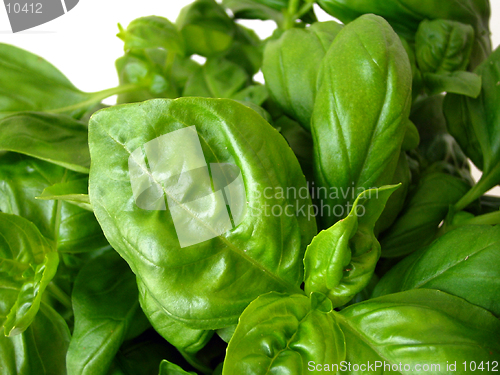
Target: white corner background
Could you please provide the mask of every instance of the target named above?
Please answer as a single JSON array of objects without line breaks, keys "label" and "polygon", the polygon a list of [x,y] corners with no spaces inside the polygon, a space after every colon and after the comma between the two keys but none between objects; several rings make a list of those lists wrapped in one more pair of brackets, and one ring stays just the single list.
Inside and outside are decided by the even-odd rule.
[{"label": "white corner background", "polygon": [[[106,89],[119,85],[114,65],[114,61],[123,54],[123,42],[116,37],[119,23],[126,27],[133,19],[144,16],[156,15],[165,17],[174,22],[182,8],[193,0],[142,0],[137,2],[118,0],[80,0],[76,7],[65,15],[38,27],[15,34],[11,31],[5,7],[0,4],[0,42],[14,45],[41,56],[61,70],[79,89],[90,92]],[[490,25],[494,49],[500,45],[500,0],[490,0],[492,12]],[[262,39],[270,36],[274,28],[273,21],[241,21],[244,25],[252,27]],[[316,6],[317,15],[320,21],[332,18]],[[480,176],[480,171],[474,170],[475,179]],[[500,195],[500,188],[495,188],[494,195]],[[106,103],[112,104],[109,98]]]}]

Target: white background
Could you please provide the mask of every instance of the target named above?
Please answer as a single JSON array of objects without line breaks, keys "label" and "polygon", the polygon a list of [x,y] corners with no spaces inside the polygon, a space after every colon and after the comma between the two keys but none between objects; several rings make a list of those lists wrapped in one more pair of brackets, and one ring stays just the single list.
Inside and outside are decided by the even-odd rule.
[{"label": "white background", "polygon": [[[65,15],[48,23],[26,31],[14,34],[12,33],[5,8],[0,5],[0,42],[7,43],[20,47],[43,57],[57,67],[81,90],[92,92],[109,88],[119,85],[114,65],[114,61],[123,54],[123,43],[115,36],[118,31],[117,24],[120,23],[125,27],[134,19],[142,16],[157,15],[165,17],[174,22],[182,8],[193,0],[143,0],[137,1],[111,0],[80,0],[77,6]],[[500,0],[490,0],[492,9],[491,28],[494,49],[500,45]],[[273,21],[240,21],[255,30],[262,39],[268,37],[275,27]],[[332,19],[317,6],[317,14],[320,21]],[[474,175],[477,179],[480,173],[475,169]],[[500,196],[500,188],[496,188],[495,194]],[[108,98],[107,103],[113,104]]]}]

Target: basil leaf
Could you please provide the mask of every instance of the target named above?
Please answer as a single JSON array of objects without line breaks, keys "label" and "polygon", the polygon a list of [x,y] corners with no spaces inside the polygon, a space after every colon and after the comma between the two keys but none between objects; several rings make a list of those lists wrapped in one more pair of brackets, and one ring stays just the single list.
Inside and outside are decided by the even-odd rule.
[{"label": "basil leaf", "polygon": [[66,353],[70,338],[70,332],[66,323],[62,317],[49,306],[42,302],[40,306],[40,310],[34,319],[33,323],[28,327],[26,331],[18,335],[11,337],[5,337],[0,334],[0,369],[2,369],[2,375],[32,374],[41,375],[53,375],[66,374]]},{"label": "basil leaf", "polygon": [[[254,111],[234,101],[219,99],[182,98],[175,100],[155,100],[102,110],[93,116],[89,128],[89,136],[92,161],[90,179],[90,201],[109,242],[124,258],[162,308],[189,328],[205,330],[222,328],[234,324],[245,307],[260,294],[270,291],[301,293],[300,284],[303,278],[302,255],[316,230],[314,217],[308,216],[307,210],[311,205],[303,175],[293,153],[280,135]],[[228,213],[223,197],[213,192],[206,165],[228,163],[234,165],[227,170],[229,180],[221,182],[222,187],[231,182],[231,213],[236,229],[224,219]],[[186,138],[170,144],[176,147],[157,154],[149,147],[171,136]],[[141,149],[144,145],[152,171],[144,176],[145,160]],[[301,195],[282,195],[286,188],[301,191]],[[268,208],[289,206],[286,215],[274,208],[274,215]],[[193,206],[192,200],[202,197],[204,204]],[[155,164],[166,157],[171,158],[167,165]],[[184,172],[184,177],[178,183],[175,177]],[[187,301],[194,298],[199,302],[195,306]],[[124,128],[123,123],[134,124]]]},{"label": "basil leaf", "polygon": [[196,353],[206,345],[213,335],[213,331],[192,329],[177,320],[165,310],[151,294],[139,278],[137,281],[139,290],[139,299],[143,310],[154,328],[164,339],[177,348],[187,353]]},{"label": "basil leaf", "polygon": [[256,84],[257,85],[252,85],[247,87],[233,95],[231,99],[242,102],[242,104],[251,103],[257,106],[261,106],[268,98],[268,92],[265,86]]},{"label": "basil leaf", "polygon": [[13,153],[9,153],[0,157],[0,211],[21,216],[33,222],[40,231],[43,236],[53,241],[56,249],[62,253],[88,252],[108,245],[99,225],[93,213],[69,203],[58,201],[43,200],[37,199],[45,189],[55,184],[68,182],[83,179],[85,175],[73,172],[53,164],[40,160]]},{"label": "basil leaf", "polygon": [[233,62],[244,68],[248,75],[252,76],[260,70],[262,63],[262,42],[256,33],[252,30],[244,27],[238,24],[235,24],[235,36],[232,44],[230,48],[224,56],[226,60]]},{"label": "basil leaf", "polygon": [[[382,371],[382,367],[375,368],[376,361],[381,366],[386,364],[398,374],[406,374],[424,369],[415,365],[429,365],[429,372],[437,374],[448,373],[447,364],[457,364],[457,370],[463,361],[487,362],[500,357],[500,347],[497,338],[500,333],[500,322],[490,313],[459,298],[436,290],[418,289],[369,300],[349,307],[336,314],[337,320],[346,338],[347,363],[358,364],[358,369],[347,369],[342,373],[351,374],[364,374],[365,370],[360,370],[359,365],[371,363],[371,368],[366,368],[366,371]],[[431,364],[440,366],[431,368]]]},{"label": "basil leaf", "polygon": [[159,374],[160,375],[196,375],[196,373],[192,372],[187,372],[185,371],[180,367],[179,366],[167,361],[168,360],[163,360],[160,365]]},{"label": "basil leaf", "polygon": [[284,32],[279,39],[267,42],[264,52],[264,57],[262,69],[265,78],[266,84],[271,96],[287,115],[296,120],[306,129],[310,130],[310,124],[316,93],[318,71],[326,52],[341,29],[341,25],[333,21],[316,23],[305,29],[291,29]]},{"label": "basil leaf", "polygon": [[189,78],[184,89],[183,96],[209,97],[216,98],[231,98],[244,87],[249,80],[248,76],[244,69],[236,64],[222,58],[220,59],[208,59],[202,67]]},{"label": "basil leaf", "polygon": [[88,195],[88,178],[81,178],[74,180],[55,184],[44,189],[41,195],[35,198],[37,199],[52,200],[59,200],[67,202],[93,212]]},{"label": "basil leaf", "polygon": [[378,189],[368,190],[360,194],[354,203],[348,216],[328,229],[321,232],[315,237],[307,248],[304,259],[305,271],[305,290],[306,294],[317,292],[323,293],[332,301],[334,308],[344,305],[367,286],[374,273],[377,262],[380,256],[380,245],[374,234],[374,227],[382,212],[388,199],[399,186],[389,186]]},{"label": "basil leaf", "polygon": [[429,95],[434,95],[445,92],[467,96],[473,98],[477,98],[481,91],[481,85],[482,81],[481,77],[474,73],[462,71],[456,71],[458,72],[438,73],[423,73],[423,79]]},{"label": "basil leaf", "polygon": [[449,206],[454,204],[467,192],[469,185],[463,181],[451,175],[442,173],[429,173],[423,176],[415,190],[409,198],[406,207],[393,225],[381,235],[380,240],[383,257],[397,257],[406,255],[432,242],[433,238],[437,234],[439,225],[448,212]]},{"label": "basil leaf", "polygon": [[438,19],[456,21],[470,25],[474,28],[476,37],[471,56],[471,68],[475,68],[489,55],[491,48],[489,21],[491,11],[489,1],[485,0],[458,0],[447,2],[436,2],[436,0],[387,0],[383,1],[363,0],[318,0],[319,5],[328,13],[345,23],[349,23],[363,14],[372,13],[383,17],[389,22],[396,32],[410,40],[414,40],[416,33],[421,22],[425,20],[434,20]]},{"label": "basil leaf", "polygon": [[419,288],[436,289],[455,295],[493,312],[496,316],[500,316],[500,230],[498,226],[475,225],[461,227],[445,234],[427,247],[407,257],[391,269],[378,283],[373,294],[375,296],[379,296],[406,290]]},{"label": "basil leaf", "polygon": [[269,293],[259,297],[248,306],[242,314],[235,332],[228,346],[226,358],[224,362],[223,375],[241,373],[248,374],[287,373],[300,375],[308,373],[308,363],[313,362],[321,363],[338,364],[345,359],[345,349],[344,336],[332,312],[332,306],[329,300],[319,293],[313,293],[310,298],[300,295],[285,295],[277,293]]},{"label": "basil leaf", "polygon": [[321,84],[316,97],[311,125],[314,143],[314,153],[316,184],[326,190],[323,202],[328,209],[322,219],[326,228],[343,217],[359,192],[366,189],[380,187],[391,182],[398,162],[404,138],[408,128],[408,118],[411,102],[411,90],[412,74],[407,55],[398,37],[393,31],[388,23],[381,18],[373,15],[366,15],[344,27],[335,39],[323,60],[322,69],[317,81]]},{"label": "basil leaf", "polygon": [[448,124],[448,128],[466,154],[483,173],[482,177],[476,186],[456,204],[456,209],[460,210],[464,208],[500,182],[500,112],[498,106],[500,95],[500,86],[496,84],[500,79],[500,49],[497,49],[487,60],[476,69],[475,73],[482,77],[482,91],[477,99],[451,94],[447,95],[444,104],[444,113]]},{"label": "basil leaf", "polygon": [[420,24],[415,37],[416,53],[417,62],[419,67],[423,73],[431,73],[461,71],[467,70],[468,64],[474,41],[474,27],[455,21],[436,19],[438,20],[424,20]]},{"label": "basil leaf", "polygon": [[134,20],[128,25],[127,29],[123,29],[119,24],[120,32],[116,35],[125,42],[124,47],[125,51],[139,49],[139,50],[151,48],[162,48],[169,52],[184,55],[185,51],[184,41],[176,26],[167,19],[162,17],[153,16],[143,17]]},{"label": "basil leaf", "polygon": [[217,55],[228,50],[232,43],[235,31],[235,25],[233,20],[229,17],[221,6],[214,0],[196,0],[182,9],[176,22],[184,38],[188,55],[195,54],[207,57]]},{"label": "basil leaf", "polygon": [[6,308],[5,315],[0,317],[4,334],[8,336],[15,336],[25,331],[33,321],[39,309],[43,292],[54,276],[59,262],[58,253],[54,252],[52,246],[41,234],[34,224],[24,218],[14,215],[0,213],[0,271],[2,302],[2,310]]},{"label": "basil leaf", "polygon": [[88,146],[87,126],[83,123],[62,115],[25,112],[0,120],[0,150],[12,151],[24,154],[48,161],[77,172],[88,173],[90,165],[90,157]]},{"label": "basil leaf", "polygon": [[148,328],[148,323],[139,305],[137,287],[134,274],[130,270],[126,263],[115,252],[111,251],[103,254],[85,265],[79,273],[74,285],[72,296],[73,309],[75,314],[75,326],[68,351],[67,358],[67,366],[70,374],[84,374],[105,373],[111,365],[112,361],[120,346],[127,336],[131,326],[139,321],[144,329]]}]

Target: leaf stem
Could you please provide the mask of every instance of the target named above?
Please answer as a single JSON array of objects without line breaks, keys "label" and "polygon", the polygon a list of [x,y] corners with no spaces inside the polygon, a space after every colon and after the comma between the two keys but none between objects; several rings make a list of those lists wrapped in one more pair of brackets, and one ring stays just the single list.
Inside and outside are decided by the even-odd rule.
[{"label": "leaf stem", "polygon": [[475,185],[454,205],[455,211],[460,211],[479,198],[496,185],[497,185],[499,181],[500,171],[500,162],[488,173],[483,175],[476,185]]},{"label": "leaf stem", "polygon": [[47,291],[65,307],[70,308],[72,308],[72,303],[70,297],[61,289],[53,282],[50,282],[47,287]]},{"label": "leaf stem", "polygon": [[117,95],[142,89],[142,86],[135,84],[127,84],[123,85],[120,85],[116,87],[92,93],[90,99],[68,106],[60,108],[49,110],[45,112],[52,113],[60,113],[67,112],[83,108],[85,108],[98,103],[105,99],[114,95]]}]

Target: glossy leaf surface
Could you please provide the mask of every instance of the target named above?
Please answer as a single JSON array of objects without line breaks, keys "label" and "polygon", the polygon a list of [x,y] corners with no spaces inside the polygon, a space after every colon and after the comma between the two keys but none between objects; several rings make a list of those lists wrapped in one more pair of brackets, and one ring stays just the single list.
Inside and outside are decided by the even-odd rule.
[{"label": "glossy leaf surface", "polygon": [[284,32],[279,39],[270,41],[266,44],[262,69],[268,90],[273,98],[287,115],[298,121],[303,127],[309,130],[316,92],[318,72],[322,61],[331,44],[342,28],[337,22],[330,21],[316,23],[305,29],[291,29]]},{"label": "glossy leaf surface", "polygon": [[223,370],[223,375],[238,374],[265,374],[282,373],[302,375],[308,373],[308,362],[313,361],[319,363],[339,364],[345,357],[345,347],[344,336],[332,312],[332,306],[329,300],[319,293],[313,293],[310,298],[300,295],[285,295],[277,293],[269,293],[259,297],[248,306],[242,314],[235,332],[229,344]]},{"label": "glossy leaf surface", "polygon": [[[282,188],[306,189],[305,180],[295,156],[282,137],[254,111],[233,101],[220,99],[183,98],[175,100],[156,100],[104,110],[94,115],[90,124],[90,146],[92,161],[90,180],[90,201],[109,242],[125,259],[152,296],[168,314],[193,329],[215,329],[234,324],[245,307],[260,294],[273,290],[299,292],[303,276],[302,260],[305,248],[316,231],[314,218],[306,215],[310,202],[309,195],[283,196],[277,194]],[[224,218],[228,209],[213,192],[208,174],[190,177],[190,167],[202,172],[211,163],[229,163],[238,168],[246,191],[244,196],[234,195],[237,211],[232,211],[233,218],[241,218],[241,223],[233,229],[221,234],[208,222],[214,218]],[[174,148],[158,154],[147,152],[151,170],[144,176],[145,166],[130,172],[129,165],[142,165],[141,147],[161,136],[166,138],[183,134],[188,141],[170,143]],[[188,204],[193,197],[206,197],[198,207]],[[142,186],[142,196],[134,195],[131,180],[134,186]],[[187,178],[171,180],[183,172]],[[165,158],[171,158],[167,165],[160,165]],[[279,213],[287,205],[289,214]],[[180,245],[185,238],[192,245]],[[176,231],[175,224],[185,229]],[[273,206],[276,217],[270,212]],[[186,303],[196,299],[196,304]]]},{"label": "glossy leaf surface", "polygon": [[411,89],[412,75],[407,55],[398,37],[387,22],[381,18],[373,15],[365,15],[344,27],[335,39],[323,60],[322,71],[318,79],[321,84],[315,102],[312,121],[312,130],[315,152],[314,156],[316,183],[327,190],[323,202],[331,211],[323,217],[324,225],[328,227],[343,217],[359,192],[366,189],[379,187],[390,183],[394,174],[407,128],[411,99]]},{"label": "glossy leaf surface", "polygon": [[496,316],[500,316],[500,227],[484,226],[468,226],[462,227],[448,233],[434,242],[429,246],[407,257],[391,269],[378,283],[374,292],[374,296],[379,296],[406,290],[419,288],[436,289],[455,295],[493,312]]},{"label": "glossy leaf surface", "polygon": [[[500,322],[490,313],[461,299],[436,290],[419,289],[390,295],[370,300],[350,306],[339,313],[337,320],[345,335],[347,356],[346,361],[352,364],[367,364],[370,360],[373,372],[375,360],[395,366],[395,373],[410,374],[412,370],[421,371],[416,365],[429,364],[428,373],[435,374],[454,373],[446,369],[447,363],[453,363],[457,360],[457,370],[463,361],[494,361],[500,359],[500,347],[497,338],[500,333]],[[349,374],[366,374],[368,369],[361,369],[343,372]],[[401,372],[399,364],[408,365]],[[441,367],[430,368],[431,363]],[[382,374],[380,366],[376,371]]]}]

